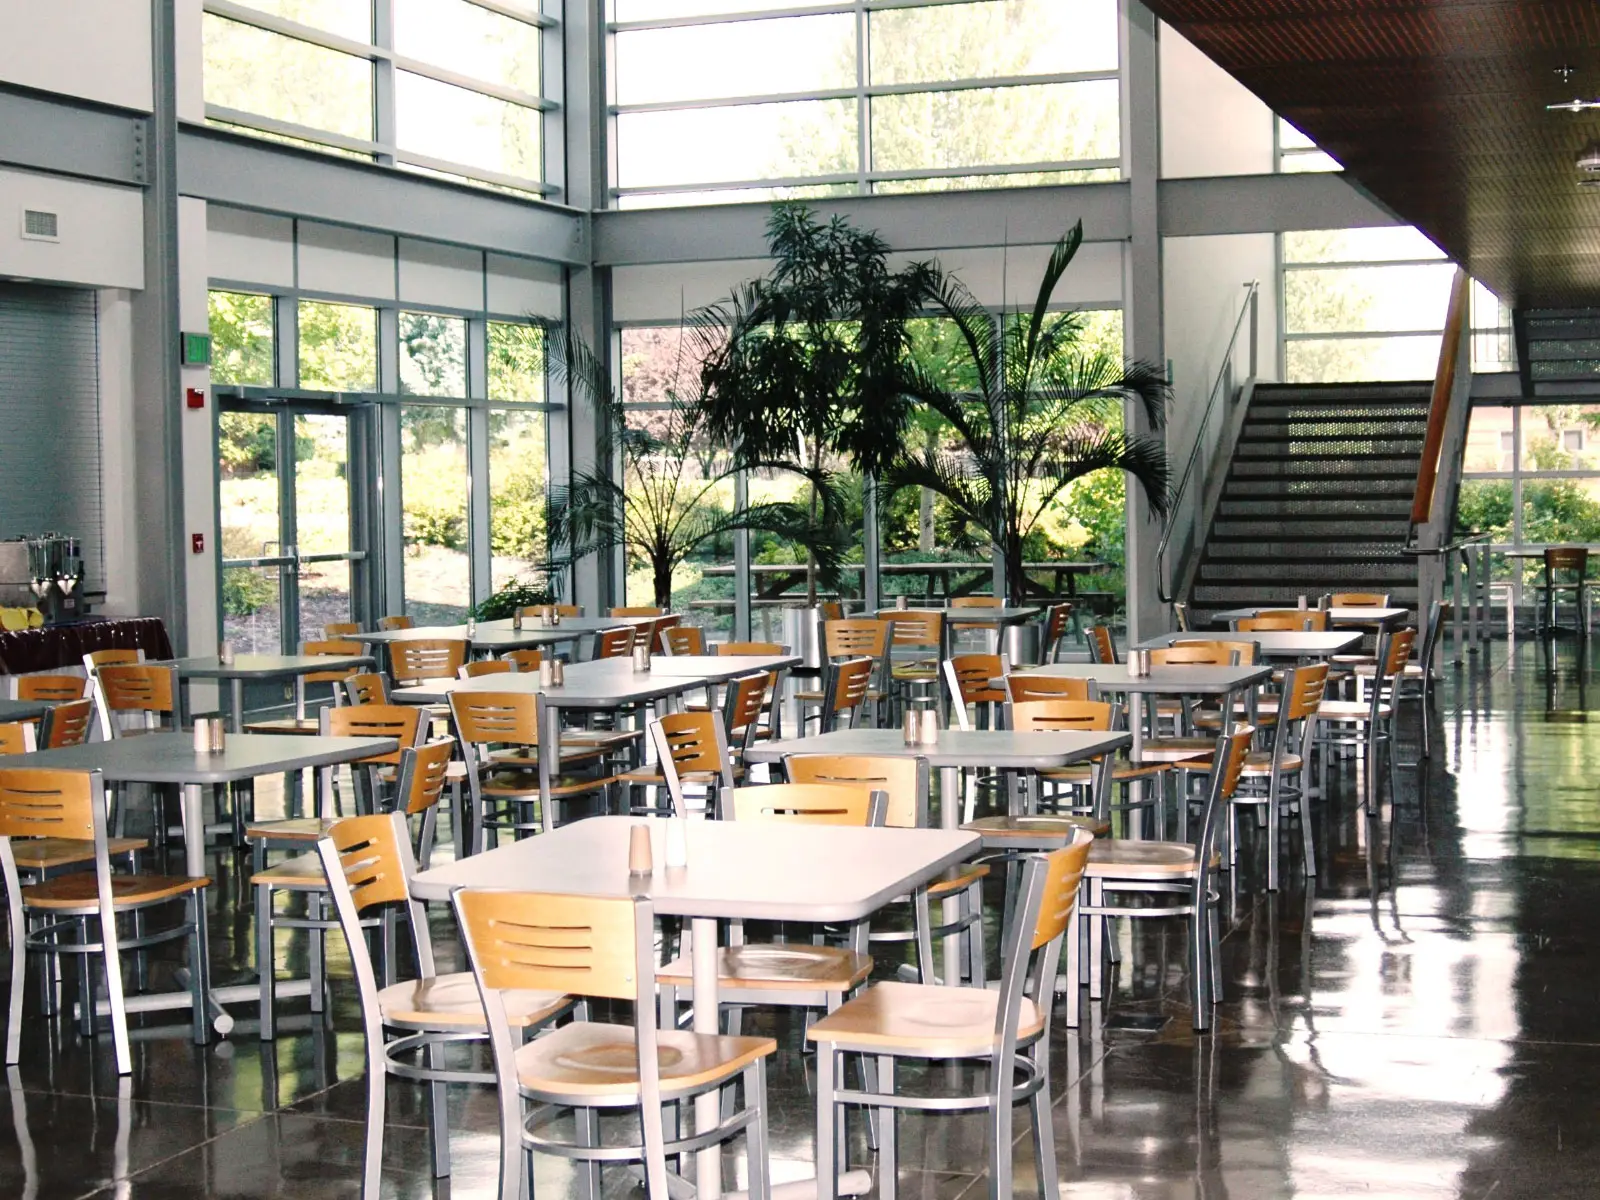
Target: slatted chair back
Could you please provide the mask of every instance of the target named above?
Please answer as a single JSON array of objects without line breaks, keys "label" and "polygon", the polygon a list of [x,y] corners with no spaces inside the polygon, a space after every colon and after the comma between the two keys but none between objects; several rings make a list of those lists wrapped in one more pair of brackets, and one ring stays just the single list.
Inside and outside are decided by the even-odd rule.
[{"label": "slatted chair back", "polygon": [[93,725],[94,705],[92,700],[82,699],[55,705],[42,719],[39,726],[38,742],[41,749],[57,749],[81,745],[88,742]]},{"label": "slatted chair back", "polygon": [[891,644],[893,648],[918,650],[931,649],[936,651],[942,647],[942,637],[945,614],[938,610],[921,610],[896,610],[888,620],[891,627]]},{"label": "slatted chair back", "polygon": [[345,881],[357,914],[378,905],[409,901],[409,879],[414,867],[403,816],[399,811],[387,814],[351,817],[336,822],[330,827],[327,837],[337,856],[337,873]]},{"label": "slatted chair back", "polygon": [[420,638],[399,640],[390,644],[391,673],[397,682],[456,677],[457,671],[467,660],[470,645],[465,639]]},{"label": "slatted chair back", "polygon": [[724,700],[725,732],[729,746],[744,748],[753,740],[766,705],[769,692],[770,678],[768,672],[758,672],[736,678],[728,683]]},{"label": "slatted chair back", "polygon": [[340,706],[322,709],[320,715],[320,731],[323,736],[392,738],[399,744],[395,751],[371,755],[356,761],[368,765],[384,764],[393,765],[399,764],[403,748],[419,746],[427,728],[422,719],[423,711],[419,706],[366,704]]},{"label": "slatted chair back", "polygon": [[1263,613],[1253,618],[1239,618],[1233,624],[1234,631],[1239,633],[1258,632],[1322,632],[1326,630],[1328,613],[1319,610],[1310,609],[1306,610],[1287,610],[1283,612]]},{"label": "slatted chair back", "polygon": [[647,724],[647,733],[655,747],[662,774],[676,814],[682,816],[687,814],[683,788],[686,777],[693,775],[716,776],[718,788],[734,786],[733,768],[723,723],[718,714],[707,711],[690,711],[668,715]]},{"label": "slatted chair back", "polygon": [[1106,663],[1113,664],[1119,661],[1113,635],[1109,625],[1093,625],[1086,628],[1085,634],[1089,647],[1092,661],[1096,663]]},{"label": "slatted chair back", "polygon": [[56,674],[13,676],[13,697],[17,700],[54,703],[82,700],[89,696],[92,682],[87,676]]},{"label": "slatted chair back", "polygon": [[537,672],[542,664],[545,656],[542,650],[535,648],[527,648],[508,651],[501,655],[501,660],[510,663],[516,672]]},{"label": "slatted chair back", "polygon": [[11,756],[31,753],[36,749],[34,727],[31,722],[0,723],[0,756]]},{"label": "slatted chair back", "polygon": [[1193,665],[1220,666],[1233,665],[1236,653],[1232,648],[1218,643],[1209,642],[1202,645],[1182,645],[1159,648],[1151,651],[1151,663],[1157,666]]},{"label": "slatted chair back", "polygon": [[1392,679],[1403,671],[1409,659],[1416,637],[1416,630],[1412,628],[1404,628],[1394,631],[1389,640],[1388,651],[1383,673],[1383,679]]},{"label": "slatted chair back", "polygon": [[665,653],[672,656],[701,655],[706,653],[704,633],[700,627],[679,625],[669,627],[663,630],[661,636],[661,646]]},{"label": "slatted chair back", "polygon": [[1350,608],[1382,608],[1390,606],[1390,593],[1373,593],[1347,592],[1345,593],[1331,593],[1329,597],[1329,607]]},{"label": "slatted chair back", "polygon": [[682,623],[682,615],[668,613],[653,621],[647,626],[641,626],[636,631],[636,642],[643,637],[653,653],[665,653],[664,638],[667,631],[679,627]]},{"label": "slatted chair back", "polygon": [[882,658],[888,648],[889,626],[887,622],[869,618],[845,618],[826,621],[824,625],[824,646],[827,657],[831,659],[866,657],[876,660]]},{"label": "slatted chair back", "polygon": [[1007,675],[1006,664],[999,654],[971,653],[951,656],[943,665],[952,700],[963,708],[968,704],[1004,703],[1008,696],[1003,686],[998,687],[992,682]]},{"label": "slatted chair back", "polygon": [[1098,691],[1093,681],[1085,678],[1043,675],[1022,672],[1008,675],[1006,679],[1010,702],[1014,703],[1041,700],[1091,701],[1097,699]]},{"label": "slatted chair back", "polygon": [[869,788],[885,795],[884,826],[899,828],[927,827],[930,772],[926,758],[887,756],[799,754],[787,756],[784,761],[785,772],[790,782],[796,784],[844,785]]},{"label": "slatted chair back", "polygon": [[887,796],[881,791],[862,785],[787,783],[723,789],[719,797],[719,814],[724,820],[781,822],[795,824],[858,826],[882,826],[887,803]]},{"label": "slatted chair back", "polygon": [[[454,894],[459,922],[483,988],[495,991],[538,991],[619,1000],[638,1000],[646,990],[654,991],[654,966],[641,978],[636,950],[640,927],[653,930],[647,901],[617,898],[602,898],[465,888]],[[654,1004],[638,1004],[641,1016]],[[644,1057],[647,1070],[655,1055]]]},{"label": "slatted chair back", "polygon": [[162,727],[164,718],[176,719],[177,680],[175,668],[139,664],[135,665],[114,665],[97,668],[94,675],[102,736],[108,739],[119,736],[124,731],[119,717],[136,717],[139,726],[148,729]]},{"label": "slatted chair back", "polygon": [[662,617],[666,611],[660,607],[640,606],[617,606],[609,609],[609,616],[634,618],[645,617]]},{"label": "slatted chair back", "polygon": [[[317,657],[346,657],[359,656],[365,653],[365,647],[359,641],[336,639],[303,641],[299,648],[301,655]],[[323,683],[338,684],[363,670],[359,665],[306,673],[302,678],[305,683]]]},{"label": "slatted chair back", "polygon": [[497,744],[531,747],[538,745],[538,726],[537,695],[530,693],[459,692],[451,693],[450,703],[457,736],[466,747]]},{"label": "slatted chair back", "polygon": [[404,615],[389,615],[379,618],[377,625],[379,631],[388,632],[409,630],[415,628],[415,622],[412,617]]},{"label": "slatted chair back", "polygon": [[1018,732],[1061,731],[1077,730],[1090,731],[1110,731],[1113,717],[1113,706],[1106,701],[1033,700],[1010,704],[1010,727]]},{"label": "slatted chair back", "polygon": [[1279,718],[1282,722],[1294,722],[1313,716],[1318,710],[1324,697],[1329,669],[1326,662],[1295,667],[1285,672]]},{"label": "slatted chair back", "polygon": [[[103,787],[100,772],[58,769],[0,768],[0,839],[7,839],[6,854],[10,857],[9,839],[46,837],[85,841],[101,840],[97,848],[103,854],[105,837]],[[14,876],[6,882],[14,886]]]},{"label": "slatted chair back", "polygon": [[843,603],[838,601],[823,601],[819,605],[824,622],[843,619],[846,616]]},{"label": "slatted chair back", "polygon": [[388,690],[386,678],[379,673],[363,672],[352,676],[343,683],[349,705],[356,706],[388,703]]},{"label": "slatted chair back", "polygon": [[991,609],[1004,607],[1004,603],[1001,597],[981,595],[977,596],[965,596],[951,597],[948,602],[951,609],[970,608]]},{"label": "slatted chair back", "polygon": [[834,664],[828,678],[828,689],[824,699],[822,719],[825,732],[839,728],[841,720],[848,716],[848,725],[853,727],[870,690],[875,661],[869,658],[855,658]]},{"label": "slatted chair back", "polygon": [[1044,627],[1044,644],[1046,661],[1052,663],[1058,661],[1060,643],[1070,631],[1073,608],[1070,603],[1063,602],[1049,606],[1047,612]]},{"label": "slatted chair back", "polygon": [[1256,665],[1259,651],[1258,644],[1254,641],[1239,639],[1201,638],[1184,638],[1172,642],[1169,648],[1178,647],[1213,647],[1230,652],[1234,665]]},{"label": "slatted chair back", "polygon": [[403,748],[396,774],[396,809],[419,821],[416,843],[416,853],[421,869],[428,869],[435,841],[439,804],[448,776],[448,769],[455,747],[454,739],[439,739],[414,748]]},{"label": "slatted chair back", "polygon": [[351,638],[361,632],[359,624],[351,621],[345,622],[332,622],[324,624],[323,629],[324,640],[339,640]]},{"label": "slatted chair back", "polygon": [[751,642],[727,642],[718,644],[714,647],[716,655],[723,656],[774,656],[784,654],[787,648],[778,643],[749,641]]},{"label": "slatted chair back", "polygon": [[1044,856],[1045,874],[1037,917],[1034,923],[1030,947],[1035,952],[1063,936],[1068,928],[1092,843],[1089,838],[1075,838],[1071,844]]},{"label": "slatted chair back", "polygon": [[83,655],[83,660],[86,671],[92,675],[95,670],[103,666],[121,666],[138,665],[145,661],[144,651],[139,649],[108,648],[88,652]]},{"label": "slatted chair back", "polygon": [[512,673],[515,669],[515,664],[507,659],[487,659],[463,663],[457,671],[458,678],[469,679],[493,674]]},{"label": "slatted chair back", "polygon": [[635,639],[635,629],[631,626],[621,626],[600,632],[597,636],[595,658],[602,659],[625,657],[632,653]]}]

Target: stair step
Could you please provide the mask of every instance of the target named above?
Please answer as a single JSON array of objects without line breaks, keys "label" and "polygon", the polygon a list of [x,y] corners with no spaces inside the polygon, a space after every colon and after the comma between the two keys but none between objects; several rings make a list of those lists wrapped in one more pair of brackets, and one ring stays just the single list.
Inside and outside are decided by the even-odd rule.
[{"label": "stair step", "polygon": [[[1374,501],[1403,502],[1405,512],[1409,513],[1415,486],[1414,478],[1370,479],[1358,481],[1359,486],[1341,486],[1341,481],[1333,480],[1299,479],[1289,481],[1265,477],[1252,479],[1229,478],[1224,490],[1222,501],[1258,502],[1280,499],[1294,501],[1302,506],[1296,511],[1307,511],[1305,504],[1341,504],[1347,501]],[[1372,509],[1361,509],[1355,511],[1368,512]]]},{"label": "stair step", "polygon": [[1311,583],[1321,588],[1330,587],[1330,580],[1348,585],[1333,590],[1376,590],[1391,591],[1398,587],[1415,586],[1417,576],[1397,572],[1392,564],[1334,564],[1313,561],[1268,564],[1211,566],[1203,563],[1195,586],[1226,585],[1261,587],[1292,581],[1299,585]]},{"label": "stair step", "polygon": [[1353,481],[1364,481],[1368,479],[1409,479],[1415,481],[1417,470],[1416,460],[1402,457],[1378,455],[1368,456],[1343,455],[1339,456],[1300,455],[1287,459],[1270,459],[1234,458],[1229,479],[1248,477],[1303,477],[1344,478]]},{"label": "stair step", "polygon": [[1292,456],[1322,461],[1332,458],[1366,457],[1408,458],[1414,461],[1423,452],[1421,439],[1363,437],[1359,435],[1336,438],[1261,435],[1241,436],[1237,449],[1238,457],[1249,458]]},{"label": "stair step", "polygon": [[[1285,514],[1250,518],[1219,515],[1213,525],[1212,544],[1219,544],[1239,538],[1282,538],[1313,539],[1326,537],[1347,540],[1351,539],[1351,523],[1349,517],[1330,518],[1330,513],[1317,512]],[[1350,514],[1361,519],[1363,532],[1375,539],[1405,540],[1409,532],[1408,516],[1386,519],[1367,514]]]},{"label": "stair step", "polygon": [[1397,421],[1376,417],[1365,417],[1335,420],[1278,416],[1257,418],[1253,414],[1242,426],[1241,438],[1245,440],[1276,439],[1301,439],[1309,441],[1336,441],[1369,438],[1418,442],[1418,449],[1426,434],[1426,421]]},{"label": "stair step", "polygon": [[1274,383],[1257,384],[1253,394],[1254,398],[1289,398],[1320,401],[1404,399],[1426,403],[1431,397],[1432,381],[1398,381],[1379,383]]},{"label": "stair step", "polygon": [[1332,559],[1400,558],[1406,542],[1403,535],[1389,540],[1354,540],[1348,534],[1341,536],[1275,538],[1268,536],[1224,537],[1214,534],[1208,545],[1205,562],[1243,561],[1264,558],[1315,558],[1322,562]]}]

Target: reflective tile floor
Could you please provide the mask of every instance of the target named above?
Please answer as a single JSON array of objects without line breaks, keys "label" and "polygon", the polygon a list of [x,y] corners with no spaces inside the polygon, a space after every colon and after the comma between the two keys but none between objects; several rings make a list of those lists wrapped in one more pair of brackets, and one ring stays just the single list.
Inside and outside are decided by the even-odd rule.
[{"label": "reflective tile floor", "polygon": [[[1400,792],[1371,825],[1351,815],[1354,779],[1343,778],[1317,824],[1325,859],[1310,889],[1293,869],[1289,888],[1269,897],[1248,860],[1226,896],[1225,998],[1215,1036],[1195,1037],[1185,1003],[1182,932],[1126,934],[1113,996],[1075,1034],[1056,1025],[1052,1053],[1061,1194],[1091,1200],[1375,1196],[1557,1199],[1600,1196],[1600,736],[1587,733],[1590,703],[1600,704],[1597,652],[1559,642],[1553,654],[1528,643],[1495,646],[1487,664],[1445,672],[1431,760],[1402,770]],[[228,1041],[197,1049],[173,1028],[139,1030],[132,1077],[116,1078],[107,1038],[86,1042],[64,1024],[28,1015],[23,1052],[0,1110],[0,1198],[345,1197],[358,1195],[364,1056],[347,977],[338,977],[332,1020],[311,1021],[303,1000],[285,1002],[283,1037],[264,1046],[244,1018]],[[497,1148],[491,1099],[482,1089],[452,1089],[453,1176],[433,1180],[416,1092],[391,1084],[384,1194],[399,1197],[492,1197]],[[974,1117],[902,1120],[900,1196],[945,1198],[986,1196],[983,1126]],[[813,1109],[797,1023],[782,1017],[768,1024],[781,1043],[771,1082],[774,1176],[781,1181],[809,1174]],[[212,928],[219,974],[237,976],[251,963],[249,919],[219,916]],[[214,902],[231,914],[239,885],[238,866],[219,855]],[[563,1169],[540,1164],[536,1196],[573,1194]],[[1033,1191],[1025,1119],[1019,1113],[1018,1192]],[[1400,758],[1417,759],[1419,724],[1407,711]],[[635,1194],[634,1181],[621,1171],[606,1178],[608,1196]],[[952,1081],[940,1068],[914,1084],[936,1089]],[[301,951],[286,939],[279,952],[291,967]],[[858,1138],[856,1162],[871,1165]]]}]

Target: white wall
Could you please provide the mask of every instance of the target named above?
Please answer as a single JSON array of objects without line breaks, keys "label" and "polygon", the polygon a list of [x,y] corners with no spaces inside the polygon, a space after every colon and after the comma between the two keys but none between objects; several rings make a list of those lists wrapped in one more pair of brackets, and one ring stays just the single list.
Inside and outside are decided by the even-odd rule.
[{"label": "white wall", "polygon": [[[143,240],[143,195],[141,189],[94,183],[34,172],[0,169],[0,274],[42,282],[137,290],[144,285]],[[21,237],[23,208],[55,212],[58,217],[59,241],[40,241]]]},{"label": "white wall", "polygon": [[[182,406],[180,425],[183,465],[184,548],[186,569],[188,645],[183,652],[198,656],[216,652],[218,583],[216,562],[220,547],[216,495],[215,403],[211,395],[208,367],[181,367],[181,389],[198,388],[206,394],[202,409],[188,409],[182,394],[171,401]],[[203,332],[208,328],[206,205],[203,200],[179,197],[179,318],[182,331]],[[192,551],[191,537],[198,532],[204,537],[204,552]]]},{"label": "white wall", "polygon": [[0,0],[0,81],[147,112],[152,110],[151,8],[149,0]]},{"label": "white wall", "polygon": [[104,550],[107,594],[100,611],[113,616],[141,615],[137,555],[139,528],[135,481],[137,467],[134,454],[131,298],[128,290],[106,289],[98,293],[100,369],[100,393]]},{"label": "white wall", "polygon": [[1274,169],[1273,115],[1266,105],[1167,24],[1160,25],[1160,80],[1161,176],[1168,178],[1218,176],[1269,173]]}]

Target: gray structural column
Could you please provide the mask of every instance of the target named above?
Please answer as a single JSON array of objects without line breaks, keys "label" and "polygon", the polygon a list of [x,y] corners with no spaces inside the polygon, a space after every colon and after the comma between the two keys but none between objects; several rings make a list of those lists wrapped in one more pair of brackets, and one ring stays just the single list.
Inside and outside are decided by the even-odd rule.
[{"label": "gray structural column", "polygon": [[182,384],[179,363],[179,294],[176,65],[176,21],[174,0],[154,0],[152,6],[153,106],[149,128],[144,220],[144,288],[131,296],[134,449],[137,463],[167,466],[137,472],[135,491],[140,536],[136,556],[140,605],[144,614],[163,618],[176,651],[183,654],[187,643],[186,580],[181,429]]},{"label": "gray structural column", "polygon": [[[1130,224],[1131,236],[1124,253],[1124,332],[1127,355],[1161,365],[1165,362],[1162,304],[1162,255],[1158,200],[1160,159],[1159,122],[1159,62],[1156,17],[1137,0],[1121,0],[1120,40],[1123,70],[1122,121],[1123,171],[1129,182]],[[1162,528],[1137,484],[1129,479],[1127,491],[1126,582],[1129,642],[1167,631],[1171,616],[1157,598],[1156,555]],[[1139,405],[1128,405],[1125,416],[1129,433],[1149,433],[1151,427]]]}]

